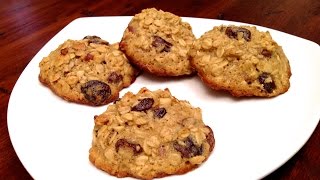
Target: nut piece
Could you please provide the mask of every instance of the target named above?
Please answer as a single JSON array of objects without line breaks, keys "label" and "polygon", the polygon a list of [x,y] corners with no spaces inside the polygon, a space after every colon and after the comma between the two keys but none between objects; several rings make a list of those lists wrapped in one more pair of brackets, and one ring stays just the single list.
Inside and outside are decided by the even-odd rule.
[{"label": "nut piece", "polygon": [[111,90],[109,85],[103,82],[96,80],[91,80],[86,83],[81,87],[81,91],[86,99],[91,102],[95,105],[99,105],[105,101],[111,94]]},{"label": "nut piece", "polygon": [[146,99],[142,99],[136,106],[132,107],[132,111],[145,111],[151,108],[154,102],[155,101],[151,98],[144,98]]},{"label": "nut piece", "polygon": [[132,149],[134,154],[134,155],[141,154],[139,153],[143,152],[143,148],[138,144],[131,143],[129,142],[125,139],[120,139],[116,142],[115,146],[116,152],[118,152],[120,147],[125,147],[123,148],[127,147]]}]

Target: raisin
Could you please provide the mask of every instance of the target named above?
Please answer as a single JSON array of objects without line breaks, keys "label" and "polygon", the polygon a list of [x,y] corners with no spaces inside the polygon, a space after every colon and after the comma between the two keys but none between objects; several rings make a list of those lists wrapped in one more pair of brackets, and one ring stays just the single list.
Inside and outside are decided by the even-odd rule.
[{"label": "raisin", "polygon": [[170,50],[172,46],[173,45],[169,42],[168,42],[162,38],[158,36],[153,36],[154,40],[153,39],[152,46],[153,46],[157,48],[159,48],[161,53],[164,52],[170,52]]},{"label": "raisin", "polygon": [[98,36],[94,36],[96,35],[91,36],[87,35],[89,36],[86,36],[82,39],[89,39],[87,40],[96,39],[102,39]]},{"label": "raisin", "polygon": [[85,56],[84,60],[87,61],[93,60],[94,56],[89,53]]},{"label": "raisin", "polygon": [[120,101],[120,98],[117,99],[112,103],[115,104],[119,101]]},{"label": "raisin", "polygon": [[265,82],[263,86],[264,88],[268,93],[272,93],[273,91],[276,87],[274,82],[272,81],[273,82],[266,83]]},{"label": "raisin", "polygon": [[92,43],[99,44],[108,45],[110,44],[106,41],[101,39],[100,37],[96,36],[86,36],[82,39],[88,39],[89,44]]},{"label": "raisin", "polygon": [[135,156],[136,155],[140,153],[143,152],[143,147],[142,149],[141,145],[133,143],[128,142],[126,139],[120,139],[116,142],[115,146],[116,152],[118,152],[120,147],[127,147],[132,149]]},{"label": "raisin", "polygon": [[247,41],[250,41],[251,39],[251,33],[248,29],[240,27],[227,27],[225,31],[225,34],[230,38],[232,38],[237,39],[239,31],[240,32],[244,33],[243,34],[243,38]]},{"label": "raisin", "polygon": [[236,31],[241,32],[243,33],[243,37],[246,41],[250,41],[251,39],[251,33],[248,29],[242,28],[238,28],[238,30]]},{"label": "raisin", "polygon": [[268,77],[269,79],[270,75],[271,74],[264,72],[263,73],[259,75],[258,80],[260,84],[263,84],[263,88],[269,93],[273,93],[272,92],[276,87],[275,83],[274,82],[274,81],[269,82],[265,82]]},{"label": "raisin", "polygon": [[108,79],[108,83],[120,83],[118,82],[122,81],[123,77],[121,74],[117,74],[116,72],[112,72],[109,76]]},{"label": "raisin", "polygon": [[146,99],[142,99],[136,106],[132,107],[132,111],[145,111],[151,108],[154,102],[155,101],[151,98],[144,98]]},{"label": "raisin", "polygon": [[266,79],[270,76],[270,75],[271,74],[264,72],[263,73],[259,75],[258,79],[260,83],[260,84],[264,84]]},{"label": "raisin", "polygon": [[175,150],[179,151],[180,152],[182,157],[185,158],[189,158],[200,155],[204,152],[203,151],[202,146],[199,147],[195,145],[191,138],[189,137],[188,137],[183,141],[185,145],[182,145],[177,142],[174,142],[173,146]]},{"label": "raisin", "polygon": [[81,91],[86,99],[91,102],[95,105],[99,105],[104,102],[105,102],[106,99],[110,97],[111,93],[111,90],[109,85],[103,82],[96,80],[91,80],[86,83],[81,87]]},{"label": "raisin", "polygon": [[167,113],[165,108],[158,108],[154,110],[154,115],[159,118],[165,117],[163,116]]},{"label": "raisin", "polygon": [[124,41],[120,41],[119,46],[120,50],[123,50],[124,52],[124,50],[127,46],[127,45]]},{"label": "raisin", "polygon": [[62,55],[66,55],[68,53],[68,49],[66,48],[64,48],[60,50],[60,54]]},{"label": "raisin", "polygon": [[262,55],[268,58],[270,58],[272,56],[272,52],[266,49],[263,49],[261,52]]},{"label": "raisin", "polygon": [[231,27],[227,27],[225,33],[229,38],[232,38],[237,39],[237,32],[232,29]]},{"label": "raisin", "polygon": [[215,144],[215,141],[212,129],[208,126],[206,126],[209,130],[210,131],[206,136],[207,143],[208,143],[210,147],[209,148],[210,153],[213,149]]},{"label": "raisin", "polygon": [[134,33],[135,33],[135,29],[131,26],[128,26],[128,31]]}]

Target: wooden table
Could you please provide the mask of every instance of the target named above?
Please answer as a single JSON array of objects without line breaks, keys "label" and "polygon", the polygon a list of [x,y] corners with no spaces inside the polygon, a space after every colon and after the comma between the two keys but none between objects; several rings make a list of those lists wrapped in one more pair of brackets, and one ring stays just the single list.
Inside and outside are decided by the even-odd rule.
[{"label": "wooden table", "polygon": [[[0,115],[0,177],[7,179],[32,179],[19,160],[14,150],[10,141],[7,126],[7,107],[10,95],[14,85],[19,76],[28,63],[44,44],[66,25],[78,17],[93,16],[133,15],[148,7],[153,7],[174,13],[180,16],[187,16],[229,20],[250,23],[275,29],[313,41],[320,44],[320,0],[284,0],[280,1],[228,0],[206,0],[202,1],[192,0],[166,1],[160,1],[137,0],[133,1],[119,0],[115,1],[109,0],[87,0],[83,1],[73,0],[68,1],[62,0],[18,0],[14,1],[0,1],[0,8]],[[320,128],[319,124],[309,140],[298,153],[280,168],[264,179],[320,179]]]}]

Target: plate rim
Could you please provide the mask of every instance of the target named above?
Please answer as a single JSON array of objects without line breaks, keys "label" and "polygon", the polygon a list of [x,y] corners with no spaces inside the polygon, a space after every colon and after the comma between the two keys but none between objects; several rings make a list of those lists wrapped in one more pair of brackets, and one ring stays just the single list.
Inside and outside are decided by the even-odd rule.
[{"label": "plate rim", "polygon": [[[12,97],[16,92],[16,87],[19,82],[20,84],[21,78],[29,67],[35,60],[38,55],[51,41],[57,37],[57,35],[64,31],[71,26],[79,21],[81,21],[84,19],[89,19],[89,21],[93,19],[102,18],[127,18],[129,19],[133,16],[100,16],[98,17],[82,17],[75,19],[69,23],[69,24],[64,27],[56,34],[44,45],[43,45],[35,55],[30,61],[19,76],[19,77],[16,81],[9,98],[7,110],[7,126],[10,140],[15,151],[20,161],[24,167],[33,178],[34,178],[32,174],[29,169],[21,159],[20,155],[17,151],[16,147],[15,140],[12,139],[13,135],[12,136],[13,131],[10,119],[10,114],[13,108],[11,107],[13,102],[12,101]],[[233,24],[243,24],[247,25],[256,26],[260,28],[264,28],[277,32],[286,34],[314,44],[315,45],[319,46],[318,44],[312,41],[293,35],[273,29],[253,24],[246,23],[233,21],[206,18],[190,17],[182,17],[185,22],[185,19],[193,19],[195,20],[202,19],[210,21],[216,21]],[[277,167],[276,167],[268,173],[263,176],[262,178],[268,175],[273,172],[277,169],[282,166],[287,162],[307,143],[314,132],[318,124],[319,124],[319,117],[317,122],[315,120],[315,126],[311,126],[313,127],[306,140],[301,146],[300,148],[296,149],[295,153],[289,156],[291,157],[286,158],[287,160],[285,161]],[[320,117],[320,113],[315,113],[314,117],[315,116]]]}]

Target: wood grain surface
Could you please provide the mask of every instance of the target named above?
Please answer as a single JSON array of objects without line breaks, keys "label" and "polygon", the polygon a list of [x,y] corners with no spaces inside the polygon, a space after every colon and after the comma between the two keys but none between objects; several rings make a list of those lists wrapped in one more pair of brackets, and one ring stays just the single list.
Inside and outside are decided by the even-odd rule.
[{"label": "wood grain surface", "polygon": [[[193,0],[180,0],[174,1],[170,0],[131,0],[133,1],[119,0],[115,1],[109,0],[68,0],[0,0],[0,7],[0,122],[0,179],[32,179],[19,160],[11,144],[8,132],[7,123],[7,108],[11,92],[15,83],[25,67],[45,43],[70,22],[79,17],[98,16],[112,16],[133,15],[145,8],[153,7],[174,13],[180,16],[209,18],[236,21],[254,24],[278,30],[310,40],[320,44],[320,0],[284,0],[280,1],[272,0],[268,1],[258,0],[205,0],[201,1]],[[298,153],[282,166],[274,172],[264,178],[267,179],[320,179],[320,128],[319,124],[309,140]]]}]

